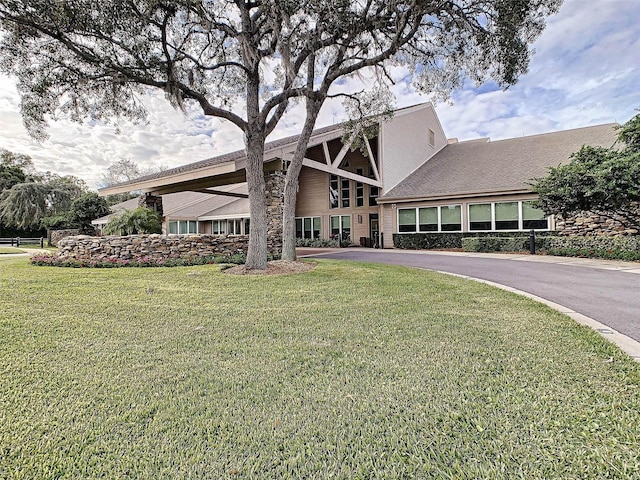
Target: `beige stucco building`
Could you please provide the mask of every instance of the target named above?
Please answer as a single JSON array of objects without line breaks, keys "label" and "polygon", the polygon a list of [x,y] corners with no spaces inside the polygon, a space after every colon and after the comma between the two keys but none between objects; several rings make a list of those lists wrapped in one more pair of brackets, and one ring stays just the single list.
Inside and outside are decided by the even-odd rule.
[{"label": "beige stucco building", "polygon": [[[432,105],[427,103],[397,110],[391,119],[378,125],[378,134],[372,138],[358,137],[343,141],[344,126],[340,124],[316,130],[310,141],[300,176],[296,214],[297,236],[301,238],[332,238],[362,245],[392,247],[392,235],[397,233],[517,231],[554,229],[554,221],[529,203],[536,197],[529,189],[530,179],[545,176],[549,167],[563,163],[584,144],[609,147],[615,143],[616,134],[611,124],[497,141],[486,138],[461,142],[448,140]],[[246,156],[242,150],[169,170],[101,190],[102,195],[137,190],[163,198],[166,234],[206,233],[224,235],[245,235],[250,227],[244,168]],[[287,162],[296,146],[297,136],[268,143],[265,148],[265,173],[286,170]],[[362,140],[353,151],[354,140]]]}]

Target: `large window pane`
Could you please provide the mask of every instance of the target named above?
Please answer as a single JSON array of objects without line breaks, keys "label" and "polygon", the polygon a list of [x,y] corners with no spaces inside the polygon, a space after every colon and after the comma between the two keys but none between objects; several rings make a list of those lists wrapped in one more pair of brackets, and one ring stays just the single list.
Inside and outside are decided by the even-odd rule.
[{"label": "large window pane", "polygon": [[179,233],[182,234],[186,234],[187,232],[187,221],[179,221]]},{"label": "large window pane", "polygon": [[491,204],[475,204],[469,206],[469,222],[470,230],[491,230]]},{"label": "large window pane", "polygon": [[169,222],[169,234],[178,234],[178,224],[176,221],[173,221]]},{"label": "large window pane", "polygon": [[303,222],[302,218],[297,218],[295,219],[296,225],[296,238],[303,238],[303,230],[302,225],[303,227]]},{"label": "large window pane", "polygon": [[345,208],[350,206],[350,183],[349,179],[342,179],[341,182],[341,206]]},{"label": "large window pane", "polygon": [[438,216],[437,207],[426,207],[419,209],[419,231],[423,232],[434,231],[438,231]]},{"label": "large window pane", "polygon": [[440,207],[441,221],[441,231],[462,231],[461,212],[461,205],[452,205],[450,206],[444,206]]},{"label": "large window pane", "polygon": [[398,232],[416,232],[416,209],[399,209],[398,212],[399,227]]},{"label": "large window pane", "polygon": [[315,239],[319,239],[321,234],[321,218],[319,217],[314,217],[313,220],[313,238]]},{"label": "large window pane", "polygon": [[189,221],[188,224],[188,232],[192,234],[196,234],[197,232],[197,222],[195,221]]},{"label": "large window pane", "polygon": [[342,240],[351,240],[351,216],[342,216],[341,218]]},{"label": "large window pane", "polygon": [[310,217],[306,217],[305,219],[304,217],[304,238],[312,238],[312,230],[311,226],[312,224],[312,220]]},{"label": "large window pane", "polygon": [[502,203],[495,203],[495,226],[496,230],[516,230],[519,228],[518,221],[518,202],[506,202]]},{"label": "large window pane", "polygon": [[337,208],[339,204],[338,176],[334,175],[331,175],[330,178],[329,199],[330,203],[330,208]]},{"label": "large window pane", "polygon": [[548,229],[548,219],[544,218],[545,216],[544,211],[540,209],[534,207],[531,202],[522,202],[523,226],[524,229]]}]

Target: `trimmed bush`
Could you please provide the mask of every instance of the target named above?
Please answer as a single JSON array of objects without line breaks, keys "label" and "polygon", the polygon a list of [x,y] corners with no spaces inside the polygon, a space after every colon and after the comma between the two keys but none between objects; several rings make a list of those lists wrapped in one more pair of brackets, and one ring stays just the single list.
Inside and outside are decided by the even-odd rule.
[{"label": "trimmed bush", "polygon": [[611,237],[605,236],[558,236],[556,237],[544,237],[544,251],[549,255],[595,258],[612,259],[634,261],[640,261],[640,236]]},{"label": "trimmed bush", "polygon": [[308,239],[296,238],[296,246],[301,247],[326,248],[336,248],[340,246],[338,240],[332,239]]},{"label": "trimmed bush", "polygon": [[[468,252],[483,252],[487,253],[492,252],[529,252],[529,237],[517,236],[519,237],[486,237],[462,238],[463,251]],[[541,251],[545,249],[547,238],[555,238],[553,237],[536,237],[535,242],[536,251]]]},{"label": "trimmed bush", "polygon": [[[529,232],[472,232],[430,233],[400,234],[393,234],[393,242],[395,248],[406,249],[440,249],[463,248],[462,238],[481,238],[488,237],[497,238],[510,237],[523,238],[528,240]],[[558,232],[543,232],[544,236],[556,236]],[[528,242],[526,249],[528,251]]]},{"label": "trimmed bush", "polygon": [[180,258],[154,259],[150,257],[146,257],[138,259],[121,259],[115,258],[107,260],[89,260],[61,259],[53,255],[45,254],[38,254],[31,257],[30,261],[33,265],[40,266],[49,266],[75,268],[111,268],[134,267],[170,267],[215,264],[244,264],[246,259],[245,254],[238,254],[230,256],[206,256],[186,258]]}]

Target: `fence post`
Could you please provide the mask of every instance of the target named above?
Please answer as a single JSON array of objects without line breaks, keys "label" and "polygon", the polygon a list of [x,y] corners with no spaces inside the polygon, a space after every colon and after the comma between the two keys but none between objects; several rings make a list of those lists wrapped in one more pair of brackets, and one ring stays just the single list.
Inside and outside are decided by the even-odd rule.
[{"label": "fence post", "polygon": [[40,248],[44,248],[44,238],[42,237],[40,237]]},{"label": "fence post", "polygon": [[16,238],[17,242],[17,247],[20,247],[20,237],[18,237]]},{"label": "fence post", "polygon": [[530,254],[532,254],[532,255],[536,253],[535,248],[535,231],[532,229],[531,228],[529,235],[529,246]]}]

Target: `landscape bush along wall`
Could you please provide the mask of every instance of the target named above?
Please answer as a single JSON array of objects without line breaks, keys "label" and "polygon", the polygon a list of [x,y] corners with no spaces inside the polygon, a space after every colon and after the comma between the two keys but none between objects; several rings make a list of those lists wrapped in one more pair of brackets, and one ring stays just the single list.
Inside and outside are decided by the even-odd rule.
[{"label": "landscape bush along wall", "polygon": [[[515,237],[528,239],[529,232],[472,232],[430,233],[400,234],[393,234],[393,243],[395,248],[406,249],[438,249],[463,248],[463,238],[502,237]],[[536,235],[556,235],[556,232],[537,232]]]},{"label": "landscape bush along wall", "polygon": [[80,236],[68,237],[61,240],[55,257],[62,261],[70,260],[91,261],[107,261],[111,260],[128,261],[182,259],[201,257],[245,255],[248,247],[248,235],[221,236],[207,235],[202,234],[166,236],[155,234],[150,235],[110,236],[102,237]]},{"label": "landscape bush along wall", "polygon": [[[529,252],[530,246],[528,237],[521,236],[511,237],[471,237],[462,239],[462,249],[466,252]],[[544,237],[536,236],[535,241],[535,245],[536,251],[544,251],[547,247],[550,239],[557,237]]]},{"label": "landscape bush along wall", "polygon": [[633,261],[640,261],[640,236],[576,236],[568,237],[562,236],[552,237],[548,237],[543,240],[545,253],[550,255],[613,259]]},{"label": "landscape bush along wall", "polygon": [[[632,261],[640,260],[640,236],[614,236],[599,236],[536,236],[535,243],[537,252],[544,253],[550,255],[627,260]],[[529,252],[529,238],[517,237],[479,237],[477,238],[466,238],[462,239],[463,251],[470,252]]]}]

